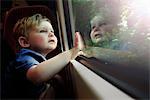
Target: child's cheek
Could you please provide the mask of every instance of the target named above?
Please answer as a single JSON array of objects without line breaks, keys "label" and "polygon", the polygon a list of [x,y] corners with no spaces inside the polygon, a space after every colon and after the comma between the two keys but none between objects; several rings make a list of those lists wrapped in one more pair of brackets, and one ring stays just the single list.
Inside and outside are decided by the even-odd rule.
[{"label": "child's cheek", "polygon": [[36,44],[40,44],[38,45],[43,44],[44,40],[43,38],[39,37],[35,39]]}]

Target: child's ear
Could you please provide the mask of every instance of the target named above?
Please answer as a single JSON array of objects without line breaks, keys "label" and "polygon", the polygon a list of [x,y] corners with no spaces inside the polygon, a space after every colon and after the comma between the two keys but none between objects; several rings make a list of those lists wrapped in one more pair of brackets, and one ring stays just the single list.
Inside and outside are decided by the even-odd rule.
[{"label": "child's ear", "polygon": [[29,47],[30,45],[26,37],[22,36],[20,36],[18,40],[19,43],[21,47]]}]

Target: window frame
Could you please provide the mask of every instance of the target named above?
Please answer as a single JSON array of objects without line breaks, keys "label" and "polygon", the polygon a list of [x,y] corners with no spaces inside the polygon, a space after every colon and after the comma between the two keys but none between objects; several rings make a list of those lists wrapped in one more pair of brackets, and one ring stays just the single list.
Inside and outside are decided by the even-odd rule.
[{"label": "window frame", "polygon": [[[90,70],[92,71],[104,79],[108,82],[110,83],[121,90],[125,93],[131,96],[131,97],[139,99],[139,98],[142,99],[146,97],[146,95],[149,96],[147,95],[149,94],[145,94],[145,91],[142,91],[138,90],[139,89],[142,84],[139,84],[141,83],[139,82],[144,80],[140,80],[135,78],[134,81],[135,79],[138,83],[138,88],[137,90],[137,85],[136,83],[130,82],[130,85],[127,84],[125,80],[127,79],[125,78],[131,79],[129,78],[133,79],[128,74],[124,72],[124,70],[125,69],[128,69],[129,67],[127,68],[123,66],[113,65],[115,64],[109,64],[97,59],[93,57],[89,58],[88,58],[84,56],[79,56],[75,59],[82,64]],[[113,69],[117,67],[119,69]],[[141,73],[145,74],[144,71]],[[135,85],[136,87],[132,87]],[[123,68],[124,68],[123,70],[122,68]]]}]

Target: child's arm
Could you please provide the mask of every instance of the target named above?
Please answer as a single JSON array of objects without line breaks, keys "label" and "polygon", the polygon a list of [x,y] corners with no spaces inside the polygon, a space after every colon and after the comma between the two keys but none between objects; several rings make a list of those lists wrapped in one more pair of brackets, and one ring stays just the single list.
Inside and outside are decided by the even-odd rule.
[{"label": "child's arm", "polygon": [[52,58],[37,65],[32,66],[27,72],[27,74],[26,74],[28,79],[35,83],[38,83],[49,80],[49,79],[57,73],[65,66],[69,63],[69,61],[75,58],[76,58],[76,55],[77,57],[79,52],[83,47],[83,42],[81,37],[79,33],[76,33],[75,40],[75,47],[70,50],[63,52]]}]

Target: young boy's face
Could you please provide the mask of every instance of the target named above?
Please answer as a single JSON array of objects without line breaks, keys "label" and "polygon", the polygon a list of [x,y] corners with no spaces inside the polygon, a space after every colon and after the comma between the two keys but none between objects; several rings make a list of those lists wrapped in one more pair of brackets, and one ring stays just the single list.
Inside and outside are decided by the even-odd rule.
[{"label": "young boy's face", "polygon": [[111,32],[112,28],[112,25],[107,23],[100,23],[97,22],[93,23],[90,35],[91,39],[93,43],[100,43],[106,40],[107,36],[106,38],[106,33],[109,32]]},{"label": "young boy's face", "polygon": [[41,52],[42,53],[48,53],[55,49],[57,46],[57,39],[54,33],[54,31],[51,24],[49,23],[51,22],[45,21],[43,20],[40,24],[40,25],[31,30],[29,34],[28,40],[30,45],[30,49]]}]

